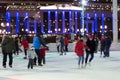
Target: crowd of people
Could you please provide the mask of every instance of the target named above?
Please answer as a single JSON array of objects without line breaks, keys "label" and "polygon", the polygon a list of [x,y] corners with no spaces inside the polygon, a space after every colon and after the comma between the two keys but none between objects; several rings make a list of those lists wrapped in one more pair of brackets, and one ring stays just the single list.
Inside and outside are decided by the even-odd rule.
[{"label": "crowd of people", "polygon": [[[20,47],[23,46],[24,53],[25,55],[23,59],[29,59],[27,68],[29,69],[30,67],[32,70],[34,65],[43,66],[43,64],[46,64],[45,55],[46,57],[46,50],[49,50],[49,48],[45,43],[42,35],[40,34],[36,34],[36,35],[33,39],[32,43],[32,47],[30,47],[29,43],[26,37],[24,36],[23,35],[20,39],[18,36],[14,38],[13,38],[11,34],[6,34],[3,38],[1,44],[2,52],[3,56],[3,60],[2,65],[5,69],[6,68],[7,56],[9,56],[9,67],[12,68],[13,60],[13,54],[15,55],[19,55],[19,52],[22,51]],[[98,46],[100,43],[100,56],[107,57],[111,56],[110,55],[109,51],[112,41],[110,37],[111,36],[106,35],[102,35],[100,39],[98,39],[98,37],[92,34],[86,36],[86,37],[78,34],[75,46],[75,52],[78,57],[78,67],[80,68],[86,67],[88,64],[91,65],[91,62],[94,58],[94,53],[97,53],[98,51]],[[70,41],[68,37],[63,35],[57,35],[56,38],[56,45],[57,51],[60,55],[66,55],[66,53],[70,50],[68,49],[69,41]],[[85,55],[85,59],[84,57]],[[85,66],[84,64],[85,62]]]}]

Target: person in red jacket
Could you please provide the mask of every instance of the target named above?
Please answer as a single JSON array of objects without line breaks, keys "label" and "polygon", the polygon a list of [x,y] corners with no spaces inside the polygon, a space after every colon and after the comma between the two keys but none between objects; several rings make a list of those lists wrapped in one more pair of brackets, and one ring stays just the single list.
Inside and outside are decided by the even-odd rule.
[{"label": "person in red jacket", "polygon": [[22,46],[23,46],[25,55],[24,59],[27,59],[27,49],[29,48],[29,44],[26,38],[24,37],[21,42]]},{"label": "person in red jacket", "polygon": [[[81,68],[83,68],[84,58],[84,48],[88,49],[89,51],[89,49],[83,41],[83,37],[81,36],[82,37],[78,37],[78,40],[75,46],[75,52],[78,57],[78,68],[80,68],[80,62],[81,64]],[[82,64],[81,62],[82,59]]]},{"label": "person in red jacket", "polygon": [[41,46],[40,53],[40,58],[41,56],[40,61],[40,66],[44,66],[42,64],[43,61],[43,64],[46,64],[45,55],[46,57],[46,50],[50,50],[49,49],[44,47],[45,46]]},{"label": "person in red jacket", "polygon": [[65,47],[65,51],[68,52],[68,42],[69,42],[67,37],[65,37],[64,40]]}]

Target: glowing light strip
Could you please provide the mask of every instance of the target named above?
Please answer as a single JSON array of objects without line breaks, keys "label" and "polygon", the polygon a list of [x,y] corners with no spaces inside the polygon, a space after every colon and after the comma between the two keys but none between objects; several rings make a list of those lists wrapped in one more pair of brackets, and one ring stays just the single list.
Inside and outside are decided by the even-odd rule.
[{"label": "glowing light strip", "polygon": [[55,27],[56,29],[55,33],[58,33],[58,13],[59,12],[55,11]]},{"label": "glowing light strip", "polygon": [[105,17],[103,13],[102,16],[102,34],[104,34],[104,25],[105,27],[104,22],[104,17]]},{"label": "glowing light strip", "polygon": [[55,6],[57,5],[54,5],[50,6],[40,6],[40,10],[58,10],[56,9],[61,10],[83,10],[82,7],[72,6],[64,6],[64,7],[61,5]]},{"label": "glowing light strip", "polygon": [[62,11],[62,33],[65,33],[65,11]]},{"label": "glowing light strip", "polygon": [[20,22],[19,21],[20,15],[18,11],[16,14],[16,34],[18,34],[20,29]]},{"label": "glowing light strip", "polygon": [[99,33],[98,32],[98,25],[97,18],[97,14],[95,12],[94,16],[95,22],[94,26],[95,24],[95,32]]},{"label": "glowing light strip", "polygon": [[7,33],[10,32],[10,20],[10,13],[8,11],[6,14],[6,21],[7,23],[8,24],[9,24],[9,25],[8,25],[6,25],[6,31]]},{"label": "glowing light strip", "polygon": [[50,17],[51,13],[52,12],[48,11],[48,33],[51,33],[51,22]]},{"label": "glowing light strip", "polygon": [[34,20],[34,33],[37,33],[37,22],[38,21]]},{"label": "glowing light strip", "polygon": [[69,11],[69,25],[70,31],[68,32],[72,33],[72,13],[73,12]]},{"label": "glowing light strip", "polygon": [[86,26],[86,33],[88,34],[89,33],[88,30],[89,29],[88,26],[88,21],[90,20],[88,20],[90,16],[89,17],[89,13],[87,13],[87,17]]},{"label": "glowing light strip", "polygon": [[77,33],[77,29],[78,23],[77,22],[78,18],[77,20],[78,14],[77,10],[75,13],[75,33]]}]

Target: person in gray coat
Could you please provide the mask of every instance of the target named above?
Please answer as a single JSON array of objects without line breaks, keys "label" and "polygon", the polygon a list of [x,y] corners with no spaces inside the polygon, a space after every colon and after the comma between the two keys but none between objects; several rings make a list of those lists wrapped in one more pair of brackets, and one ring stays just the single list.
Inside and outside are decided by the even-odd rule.
[{"label": "person in gray coat", "polygon": [[27,53],[28,58],[29,62],[28,60],[28,64],[27,68],[29,69],[29,68],[33,69],[34,61],[35,56],[34,49],[35,48],[29,48],[28,51],[28,55]]},{"label": "person in gray coat", "polygon": [[14,40],[13,41],[12,35],[6,35],[3,40],[1,44],[3,56],[3,67],[6,68],[7,56],[8,54],[9,58],[9,67],[11,67],[12,69],[13,57],[14,56],[12,56],[15,49],[15,45]]}]

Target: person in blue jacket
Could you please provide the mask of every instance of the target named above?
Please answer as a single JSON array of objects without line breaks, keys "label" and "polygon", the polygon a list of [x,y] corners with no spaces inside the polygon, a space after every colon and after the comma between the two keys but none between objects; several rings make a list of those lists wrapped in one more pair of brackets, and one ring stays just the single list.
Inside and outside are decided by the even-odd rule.
[{"label": "person in blue jacket", "polygon": [[[38,62],[38,65],[41,66],[42,66],[41,62],[40,49],[41,45],[43,45],[43,46],[48,48],[45,44],[43,38],[39,36],[42,34],[36,34],[36,35],[33,39],[33,46],[35,50],[35,52],[37,56],[38,60],[37,58]],[[34,65],[36,65],[36,56],[34,59]]]}]

